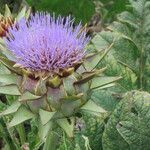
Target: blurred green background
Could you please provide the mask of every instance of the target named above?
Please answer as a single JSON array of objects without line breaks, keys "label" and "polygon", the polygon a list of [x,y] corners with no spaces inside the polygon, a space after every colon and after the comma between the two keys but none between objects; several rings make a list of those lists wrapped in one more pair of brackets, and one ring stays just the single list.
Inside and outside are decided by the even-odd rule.
[{"label": "blurred green background", "polygon": [[97,10],[102,14],[103,14],[104,22],[110,22],[115,18],[116,14],[120,13],[121,11],[125,10],[125,7],[128,2],[125,0],[25,0],[0,0],[0,12],[2,13],[4,10],[4,5],[6,4],[10,5],[9,6],[15,13],[21,5],[21,3],[23,3],[29,5],[33,7],[33,9],[41,11],[55,12],[58,15],[62,15],[66,16],[66,15],[70,14],[75,17],[77,22],[81,21],[84,23],[88,23]]}]

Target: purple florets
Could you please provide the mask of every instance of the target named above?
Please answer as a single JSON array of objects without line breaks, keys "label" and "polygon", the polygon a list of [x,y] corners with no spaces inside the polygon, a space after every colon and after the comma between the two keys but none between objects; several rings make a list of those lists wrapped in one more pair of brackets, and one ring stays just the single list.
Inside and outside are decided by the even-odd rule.
[{"label": "purple florets", "polygon": [[81,61],[85,55],[85,47],[89,41],[89,38],[86,37],[86,32],[82,29],[81,22],[77,27],[73,27],[74,20],[72,20],[70,16],[66,17],[66,18],[51,16],[47,13],[36,13],[35,15],[31,15],[30,21],[26,21],[25,18],[18,22],[18,24],[12,28],[9,29],[10,37],[9,35],[9,40],[6,40],[7,46],[10,51],[14,54],[16,58],[15,62],[21,65],[26,68],[29,68],[36,71],[40,70],[55,71],[53,70],[68,68]]}]

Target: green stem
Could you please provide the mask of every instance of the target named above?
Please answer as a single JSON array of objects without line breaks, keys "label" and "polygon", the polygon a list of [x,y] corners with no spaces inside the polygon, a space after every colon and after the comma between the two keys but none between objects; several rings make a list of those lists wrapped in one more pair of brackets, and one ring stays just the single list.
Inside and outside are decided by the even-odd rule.
[{"label": "green stem", "polygon": [[63,140],[65,148],[65,150],[68,150],[66,142],[65,132],[63,130]]},{"label": "green stem", "polygon": [[0,132],[2,135],[3,139],[8,146],[10,150],[17,150],[18,149],[16,145],[15,144],[15,143],[11,137],[11,135],[10,135],[5,123],[2,117],[0,120]]},{"label": "green stem", "polygon": [[140,64],[140,69],[139,67],[140,71],[139,81],[140,85],[139,83],[139,87],[142,91],[144,88],[144,77],[145,69],[144,56],[144,52],[143,47],[141,51]]},{"label": "green stem", "polygon": [[20,123],[17,127],[17,131],[18,131],[21,143],[22,146],[26,141],[26,136],[24,126],[23,122],[21,125]]},{"label": "green stem", "polygon": [[56,150],[56,148],[58,141],[58,135],[52,131],[48,134],[48,135],[46,139],[46,142],[45,142],[43,150]]},{"label": "green stem", "polygon": [[[144,6],[142,12],[141,16],[143,16],[141,20],[140,27],[140,34],[141,38],[140,42],[141,41],[139,49],[140,49],[140,57],[139,64],[140,62],[139,69],[139,74],[138,81],[139,79],[138,84],[139,82],[138,87],[139,88],[142,90],[146,90],[146,87],[147,81],[146,81],[144,76],[145,76],[146,58],[147,59],[145,50],[144,49],[144,37],[143,39],[144,35],[144,22],[145,18],[144,17],[145,11]],[[145,7],[145,4],[144,5]]]}]

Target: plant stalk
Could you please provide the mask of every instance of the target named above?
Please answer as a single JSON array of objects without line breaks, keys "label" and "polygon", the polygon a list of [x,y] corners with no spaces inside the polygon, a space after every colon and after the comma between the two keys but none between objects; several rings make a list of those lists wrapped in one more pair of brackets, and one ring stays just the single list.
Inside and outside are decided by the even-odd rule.
[{"label": "plant stalk", "polygon": [[3,139],[9,148],[11,150],[18,150],[18,148],[15,144],[15,141],[12,140],[14,139],[12,139],[10,134],[5,123],[3,118],[1,118],[0,121],[0,132],[2,135]]},{"label": "plant stalk", "polygon": [[18,131],[21,143],[22,146],[26,141],[26,136],[24,126],[23,122],[21,125],[20,123],[17,127],[17,131]]}]

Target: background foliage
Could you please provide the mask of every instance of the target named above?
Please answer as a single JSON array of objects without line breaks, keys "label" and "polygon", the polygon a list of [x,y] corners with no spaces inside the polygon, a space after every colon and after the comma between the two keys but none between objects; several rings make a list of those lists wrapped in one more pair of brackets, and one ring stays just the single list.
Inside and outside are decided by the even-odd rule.
[{"label": "background foliage", "polygon": [[[109,86],[104,89],[95,90],[92,94],[92,99],[103,108],[109,112],[106,116],[98,117],[83,113],[77,119],[81,128],[77,127],[75,137],[74,139],[69,139],[65,133],[60,132],[58,145],[57,149],[60,150],[111,150],[143,150],[149,150],[150,144],[150,124],[149,120],[150,114],[150,96],[148,92],[130,91],[133,90],[141,90],[150,91],[150,43],[150,0],[79,0],[28,0],[24,1],[14,0],[0,0],[0,12],[4,13],[4,5],[8,4],[12,11],[15,13],[25,4],[27,7],[32,6],[33,10],[55,12],[57,16],[60,14],[65,16],[69,14],[76,18],[77,22],[82,21],[83,24],[87,24],[87,29],[91,30],[87,33],[93,38],[88,48],[91,51],[99,51],[106,54],[104,58],[97,67],[99,68],[107,66],[106,76],[122,76],[122,79],[113,87]],[[28,135],[27,138],[28,143],[31,150],[35,150],[42,149],[41,143],[37,132],[36,120],[32,122],[25,124]],[[7,150],[8,148],[4,146],[7,140],[11,142],[13,148],[19,144],[12,141],[15,129],[11,130],[6,127],[5,121],[7,122],[10,118],[0,118],[0,134],[1,140],[1,147]],[[14,101],[13,97],[1,95],[0,107],[0,111],[4,110],[7,107]],[[0,74],[3,70],[3,67],[1,67]],[[103,80],[104,84],[107,80],[107,79]]]}]

